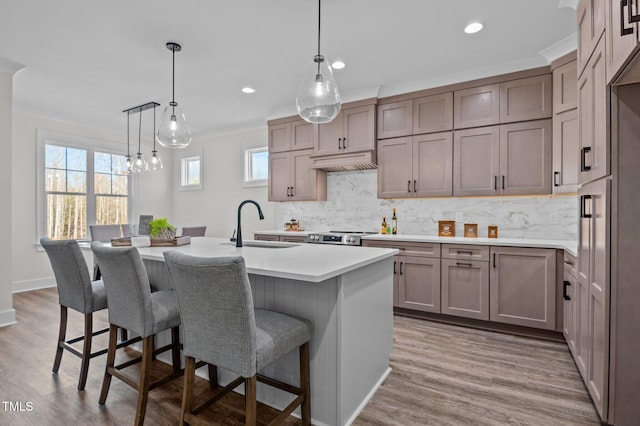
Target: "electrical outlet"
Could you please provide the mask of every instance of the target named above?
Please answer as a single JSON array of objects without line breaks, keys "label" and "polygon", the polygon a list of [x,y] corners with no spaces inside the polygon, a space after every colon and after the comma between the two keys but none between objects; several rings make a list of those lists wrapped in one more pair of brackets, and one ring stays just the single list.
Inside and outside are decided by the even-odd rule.
[{"label": "electrical outlet", "polygon": [[549,220],[551,224],[557,224],[558,222],[558,214],[556,213],[551,213],[549,216]]},{"label": "electrical outlet", "polygon": [[464,214],[462,212],[458,212],[455,217],[455,221],[460,223],[464,222]]}]

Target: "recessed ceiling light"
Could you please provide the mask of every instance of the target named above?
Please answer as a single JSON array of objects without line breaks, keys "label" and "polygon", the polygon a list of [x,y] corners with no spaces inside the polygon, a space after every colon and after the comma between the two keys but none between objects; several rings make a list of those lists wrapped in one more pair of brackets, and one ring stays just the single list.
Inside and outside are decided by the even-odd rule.
[{"label": "recessed ceiling light", "polygon": [[476,33],[482,30],[483,28],[483,24],[478,22],[473,22],[466,26],[464,30],[466,34],[471,34]]},{"label": "recessed ceiling light", "polygon": [[244,87],[241,89],[243,93],[250,94],[252,94],[256,92],[256,90],[254,88],[250,87],[246,86],[248,87]]},{"label": "recessed ceiling light", "polygon": [[342,61],[338,60],[335,60],[331,65],[333,69],[339,70],[345,68],[346,64]]}]

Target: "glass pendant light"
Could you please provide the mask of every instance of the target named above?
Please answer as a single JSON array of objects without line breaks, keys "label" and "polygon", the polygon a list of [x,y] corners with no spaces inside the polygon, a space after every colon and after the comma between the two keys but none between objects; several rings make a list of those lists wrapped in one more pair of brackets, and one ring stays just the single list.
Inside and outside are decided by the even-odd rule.
[{"label": "glass pendant light", "polygon": [[173,62],[172,81],[172,101],[168,104],[163,113],[156,137],[158,142],[162,146],[170,148],[183,148],[189,145],[191,141],[191,132],[186,122],[185,116],[182,110],[175,101],[175,52],[181,51],[181,46],[173,42],[167,42],[166,47],[172,51]]},{"label": "glass pendant light", "polygon": [[333,73],[331,66],[327,60],[321,55],[320,46],[321,0],[318,0],[318,52],[307,66],[304,76],[299,88],[296,100],[296,105],[300,116],[306,121],[312,123],[326,123],[331,121],[339,114],[341,107],[341,98]]},{"label": "glass pendant light", "polygon": [[[161,158],[157,155],[155,135],[154,137],[154,143],[153,145],[152,156],[148,163],[149,169],[154,172],[159,171],[163,169],[163,164]],[[153,128],[155,133],[156,121],[156,106],[154,103],[154,121]]]},{"label": "glass pendant light", "polygon": [[142,115],[142,111],[140,111],[139,130],[138,152],[136,153],[136,157],[133,162],[132,169],[133,173],[142,173],[148,170],[148,165],[146,160],[144,156],[141,152],[141,137]]},{"label": "glass pendant light", "polygon": [[126,110],[127,114],[127,152],[125,164],[126,168],[126,173],[131,175],[132,171],[132,160],[129,149],[130,143],[130,130],[129,126],[130,120],[130,112]]}]

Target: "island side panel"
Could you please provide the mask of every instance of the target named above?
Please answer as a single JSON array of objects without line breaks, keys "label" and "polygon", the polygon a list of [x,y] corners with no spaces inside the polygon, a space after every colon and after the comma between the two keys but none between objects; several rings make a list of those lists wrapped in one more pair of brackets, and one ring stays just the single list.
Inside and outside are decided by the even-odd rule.
[{"label": "island side panel", "polygon": [[393,260],[391,257],[340,276],[337,310],[338,314],[339,356],[338,370],[340,415],[339,424],[351,423],[364,407],[382,380],[388,374],[390,366],[390,358],[393,347]]},{"label": "island side panel", "polygon": [[[336,310],[339,277],[333,278],[319,283],[315,283],[249,274],[255,307],[274,310],[310,320],[314,326],[310,346],[311,411],[313,423],[319,425],[332,425],[343,424],[338,422],[338,407],[337,392],[338,382],[336,372],[338,368],[338,319]],[[292,351],[279,361],[263,371],[266,376],[277,378],[296,385],[299,384],[299,373],[298,351]],[[277,408],[283,408],[290,402],[291,396],[279,390],[259,384],[258,397],[260,401]],[[295,413],[299,416],[299,408]]]}]

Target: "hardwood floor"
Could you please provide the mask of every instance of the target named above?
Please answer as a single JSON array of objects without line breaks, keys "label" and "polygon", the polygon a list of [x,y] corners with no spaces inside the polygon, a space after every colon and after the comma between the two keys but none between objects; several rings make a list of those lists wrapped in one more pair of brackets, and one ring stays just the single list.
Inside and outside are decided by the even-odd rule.
[{"label": "hardwood floor", "polygon": [[[394,349],[391,362],[393,371],[354,424],[359,425],[598,425],[599,421],[567,349],[563,344],[464,328],[397,316],[394,325]],[[58,375],[51,374],[57,334],[59,308],[56,289],[52,288],[13,295],[18,325],[0,328],[0,425],[80,425],[97,424],[120,425],[133,423],[136,406],[136,392],[123,383],[113,379],[106,406],[97,405],[106,357],[102,356],[91,360],[86,391],[76,392],[80,363],[80,358],[64,354]],[[182,378],[150,392],[146,420],[147,425],[177,425],[182,392]],[[224,398],[220,407],[203,413],[203,418],[211,425],[244,425],[243,398],[233,393]],[[69,311],[69,337],[82,334],[82,315]],[[258,404],[258,424],[266,424],[278,414],[272,408]],[[196,394],[209,395],[208,382],[196,378]],[[108,324],[105,312],[95,315],[94,327],[101,328]],[[154,364],[154,374],[162,375],[171,368],[157,360]],[[120,350],[118,362],[137,355],[136,350]],[[94,338],[94,349],[107,346],[107,336]],[[24,411],[11,411],[5,401],[14,403],[13,407]],[[286,424],[299,424],[299,420],[291,417]]]}]

